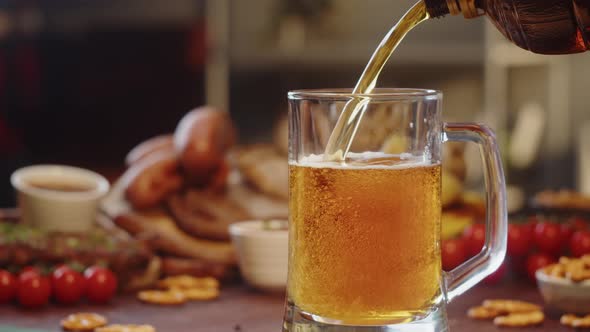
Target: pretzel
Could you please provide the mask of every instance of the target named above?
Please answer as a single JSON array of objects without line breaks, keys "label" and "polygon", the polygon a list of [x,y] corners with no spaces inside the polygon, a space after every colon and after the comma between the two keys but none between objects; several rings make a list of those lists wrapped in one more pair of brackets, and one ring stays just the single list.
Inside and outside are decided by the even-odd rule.
[{"label": "pretzel", "polygon": [[184,294],[180,291],[176,290],[168,290],[164,291],[156,290],[148,290],[139,292],[137,296],[139,300],[145,303],[160,305],[177,305],[184,304],[187,299]]},{"label": "pretzel", "polygon": [[506,300],[497,299],[493,300],[485,300],[482,306],[488,309],[492,309],[500,312],[509,314],[516,313],[524,313],[536,311],[540,311],[541,307],[535,304],[527,302],[515,300]]},{"label": "pretzel", "polygon": [[550,265],[542,269],[543,273],[547,275],[555,277],[568,279],[574,282],[579,282],[587,280],[590,280],[590,255],[586,255],[579,258],[560,257],[559,263]]},{"label": "pretzel", "polygon": [[543,272],[547,275],[559,278],[565,278],[565,268],[562,264],[556,263],[557,264],[552,264],[543,268]]},{"label": "pretzel", "polygon": [[92,331],[97,328],[104,326],[107,324],[106,318],[100,315],[92,313],[75,313],[77,314],[72,314],[61,320],[61,324],[62,328],[66,331]]},{"label": "pretzel", "polygon": [[129,324],[125,325],[115,324],[116,325],[111,325],[95,329],[95,332],[156,332],[156,331],[154,327],[150,325],[141,325]]},{"label": "pretzel", "polygon": [[561,316],[560,321],[561,324],[566,326],[573,327],[573,322],[581,318],[573,314],[565,314]]},{"label": "pretzel", "polygon": [[215,299],[219,297],[219,288],[193,288],[191,289],[187,289],[179,290],[184,296],[187,300],[198,301],[204,301],[211,300]]},{"label": "pretzel", "polygon": [[539,311],[533,311],[529,312],[512,313],[506,316],[501,316],[494,318],[493,325],[504,327],[523,327],[537,325],[541,324],[544,320],[544,316],[543,312]]},{"label": "pretzel", "polygon": [[182,289],[205,288],[207,289],[212,288],[219,288],[219,281],[213,277],[209,277],[199,278],[187,275],[178,275],[180,276],[169,277],[159,281],[157,286],[164,289]]},{"label": "pretzel", "polygon": [[565,257],[560,257],[559,262],[559,264],[563,265],[567,265],[571,263],[571,262],[575,260],[575,258]]},{"label": "pretzel", "polygon": [[566,314],[561,317],[560,322],[563,325],[575,328],[590,328],[590,315],[587,315],[583,317],[579,317],[575,315],[571,314]]},{"label": "pretzel", "polygon": [[575,282],[579,282],[585,280],[590,279],[590,270],[586,268],[584,261],[581,259],[568,259],[566,260],[562,258],[559,262],[564,262],[563,264],[565,268],[565,277]]},{"label": "pretzel", "polygon": [[467,313],[468,317],[473,319],[482,320],[490,320],[500,316],[501,313],[499,311],[481,306],[477,306],[469,309]]}]

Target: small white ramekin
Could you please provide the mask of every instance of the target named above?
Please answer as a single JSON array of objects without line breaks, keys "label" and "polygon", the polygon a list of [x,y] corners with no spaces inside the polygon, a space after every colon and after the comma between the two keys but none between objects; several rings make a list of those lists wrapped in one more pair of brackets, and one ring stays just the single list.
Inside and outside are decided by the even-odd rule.
[{"label": "small white ramekin", "polygon": [[536,273],[537,284],[541,294],[546,304],[550,307],[561,311],[567,313],[586,314],[590,312],[590,281],[585,281],[577,283],[567,279],[550,276],[544,273],[541,268]]},{"label": "small white ramekin", "polygon": [[[92,171],[76,167],[57,165],[35,165],[19,169],[11,175],[11,182],[17,194],[18,203],[21,214],[21,221],[26,224],[53,231],[74,232],[85,232],[92,228],[95,222],[100,200],[108,193],[110,185],[104,177]],[[91,189],[83,191],[71,192],[39,188],[30,184],[44,181],[74,183],[82,185]]]},{"label": "small white ramekin", "polygon": [[273,220],[269,221],[248,221],[231,224],[229,229],[232,241],[237,253],[239,266],[243,277],[247,283],[256,288],[266,291],[276,292],[284,291],[287,283],[288,263],[288,230],[286,229],[287,221],[281,220]]}]

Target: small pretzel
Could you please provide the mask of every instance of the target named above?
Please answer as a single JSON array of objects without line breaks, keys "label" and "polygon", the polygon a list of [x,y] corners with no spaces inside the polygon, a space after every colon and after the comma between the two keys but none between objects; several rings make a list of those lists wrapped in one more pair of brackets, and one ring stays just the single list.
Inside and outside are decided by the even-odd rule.
[{"label": "small pretzel", "polygon": [[194,288],[190,289],[177,290],[184,295],[187,300],[200,301],[204,301],[211,300],[215,299],[219,297],[219,290],[216,288]]},{"label": "small pretzel", "polygon": [[469,318],[481,320],[490,320],[495,318],[496,317],[500,316],[500,312],[499,311],[481,306],[476,306],[478,307],[473,307],[468,310],[467,314]]},{"label": "small pretzel", "polygon": [[543,272],[547,275],[559,278],[564,278],[565,276],[565,268],[562,264],[556,263],[558,264],[552,264],[544,268],[543,267]]},{"label": "small pretzel", "polygon": [[104,326],[107,324],[106,318],[100,315],[92,313],[75,313],[77,314],[72,314],[61,320],[61,325],[64,330],[69,331],[74,331],[78,332],[87,331],[92,331],[97,328]]},{"label": "small pretzel", "polygon": [[568,279],[574,282],[582,282],[580,281],[590,280],[590,255],[586,255],[578,259],[578,258],[561,257],[559,260],[559,263],[550,265],[542,269],[543,273],[547,275],[562,278]]},{"label": "small pretzel", "polygon": [[566,265],[567,265],[574,261],[576,259],[574,258],[564,257],[560,257],[559,262],[559,264]]},{"label": "small pretzel", "polygon": [[139,300],[145,303],[161,305],[177,305],[184,304],[187,300],[183,293],[179,291],[175,290],[167,290],[165,291],[153,290],[140,291],[137,296]]},{"label": "small pretzel", "polygon": [[111,325],[95,329],[95,332],[156,332],[155,328],[153,326],[149,325],[138,325],[130,324],[126,325],[114,324],[116,325]]},{"label": "small pretzel", "polygon": [[559,262],[564,261],[565,275],[565,277],[575,282],[579,282],[585,280],[590,279],[590,270],[585,268],[585,263],[580,259],[574,259],[564,260],[562,258]]},{"label": "small pretzel", "polygon": [[178,275],[180,276],[169,277],[159,281],[157,286],[164,289],[169,289],[173,288],[180,289],[205,288],[219,288],[219,282],[217,279],[210,277],[199,278],[187,275]]},{"label": "small pretzel", "polygon": [[560,319],[560,323],[563,325],[572,327],[573,322],[579,318],[578,316],[571,314],[563,314]]},{"label": "small pretzel", "polygon": [[527,302],[515,300],[487,300],[483,302],[483,306],[486,308],[495,310],[500,312],[509,314],[514,313],[523,313],[535,311],[540,311],[541,307],[535,304]]},{"label": "small pretzel", "polygon": [[590,279],[590,270],[583,269],[585,270],[578,270],[572,271],[569,275],[569,279],[570,279],[574,282],[581,282]]},{"label": "small pretzel", "polygon": [[571,314],[566,314],[561,317],[560,322],[563,325],[575,328],[590,328],[590,315],[585,316],[583,317],[579,317],[575,315]]},{"label": "small pretzel", "polygon": [[544,320],[544,316],[543,312],[539,311],[533,311],[531,312],[512,313],[506,316],[500,316],[495,318],[493,322],[495,326],[510,327],[523,327],[537,325],[541,324]]}]

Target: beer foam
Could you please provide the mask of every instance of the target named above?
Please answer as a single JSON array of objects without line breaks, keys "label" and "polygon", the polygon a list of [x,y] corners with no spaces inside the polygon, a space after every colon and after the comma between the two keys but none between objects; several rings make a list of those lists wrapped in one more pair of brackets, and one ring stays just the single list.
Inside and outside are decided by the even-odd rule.
[{"label": "beer foam", "polygon": [[398,169],[430,166],[440,164],[436,162],[433,162],[428,158],[424,156],[416,156],[408,153],[398,154],[387,154],[383,152],[378,152],[366,151],[368,152],[356,153],[351,152],[347,154],[347,162],[342,162],[328,161],[324,160],[324,154],[312,154],[304,157],[298,162],[291,161],[289,164],[298,166],[320,168],[353,169]]}]

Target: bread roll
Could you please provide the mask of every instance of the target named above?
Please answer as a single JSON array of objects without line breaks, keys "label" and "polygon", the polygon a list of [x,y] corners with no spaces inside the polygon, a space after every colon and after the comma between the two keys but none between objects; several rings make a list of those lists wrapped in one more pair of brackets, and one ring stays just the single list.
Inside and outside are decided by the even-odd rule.
[{"label": "bread roll", "polygon": [[235,129],[227,112],[222,111],[212,107],[205,106],[196,109],[185,115],[179,123],[174,134],[174,145],[176,150],[179,155],[181,164],[185,172],[193,183],[204,184],[208,181],[208,177],[214,174],[223,162],[226,154],[233,145],[236,137]]},{"label": "bread roll", "polygon": [[155,153],[162,151],[173,151],[174,149],[173,137],[170,133],[170,135],[162,135],[151,138],[141,143],[132,149],[127,155],[125,161],[126,165],[130,166],[137,163]]}]

